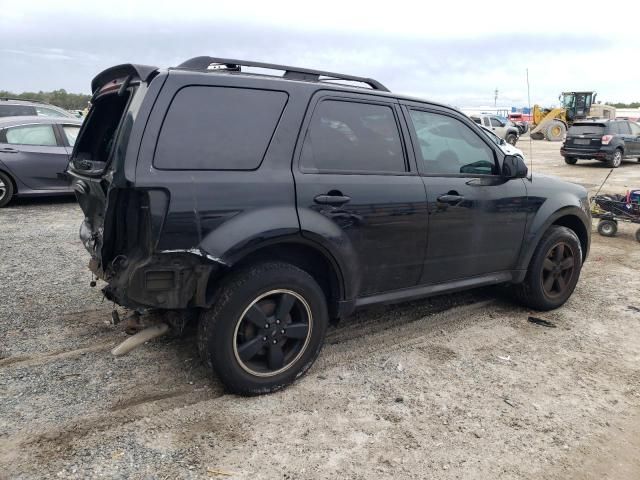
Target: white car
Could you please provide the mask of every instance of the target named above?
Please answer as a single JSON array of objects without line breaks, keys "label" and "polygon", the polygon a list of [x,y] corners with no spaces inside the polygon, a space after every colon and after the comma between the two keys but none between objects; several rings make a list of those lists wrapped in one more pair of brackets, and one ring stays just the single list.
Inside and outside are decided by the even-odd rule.
[{"label": "white car", "polygon": [[516,156],[520,156],[523,160],[525,158],[524,153],[518,148],[508,143],[497,135],[490,129],[480,124],[480,126],[486,135],[497,145],[498,145],[505,154]]}]

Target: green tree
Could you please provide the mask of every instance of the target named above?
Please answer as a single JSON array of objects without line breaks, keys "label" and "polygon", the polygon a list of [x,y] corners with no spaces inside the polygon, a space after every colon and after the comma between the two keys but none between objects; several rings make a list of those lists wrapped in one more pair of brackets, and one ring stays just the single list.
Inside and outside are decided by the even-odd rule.
[{"label": "green tree", "polygon": [[608,102],[605,104],[612,106],[616,108],[640,108],[640,102],[622,103],[623,102],[616,103]]},{"label": "green tree", "polygon": [[24,99],[25,100],[33,100],[42,101],[68,110],[81,109],[85,108],[91,97],[91,95],[70,93],[63,89],[47,92],[40,91],[38,92],[31,92],[15,93],[4,90],[0,90],[0,98],[4,97]]}]

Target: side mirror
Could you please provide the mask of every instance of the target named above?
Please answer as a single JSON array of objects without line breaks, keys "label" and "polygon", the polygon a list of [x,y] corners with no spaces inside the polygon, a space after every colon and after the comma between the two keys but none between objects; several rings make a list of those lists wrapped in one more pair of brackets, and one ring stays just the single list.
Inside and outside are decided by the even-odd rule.
[{"label": "side mirror", "polygon": [[519,156],[508,155],[504,157],[502,168],[502,176],[506,178],[522,178],[527,177],[528,169],[523,159]]}]

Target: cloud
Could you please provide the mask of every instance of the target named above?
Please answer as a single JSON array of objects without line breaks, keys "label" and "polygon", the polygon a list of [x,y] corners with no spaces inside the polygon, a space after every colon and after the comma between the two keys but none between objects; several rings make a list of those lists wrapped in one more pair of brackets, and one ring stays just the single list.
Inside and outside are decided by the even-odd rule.
[{"label": "cloud", "polygon": [[[547,105],[554,102],[562,90],[593,89],[599,91],[601,100],[634,100],[640,97],[633,74],[612,76],[610,66],[618,61],[632,69],[639,69],[627,61],[637,55],[615,35],[581,34],[568,34],[539,22],[534,30],[527,21],[520,24],[506,23],[502,14],[490,13],[491,23],[467,16],[488,11],[486,7],[468,6],[465,16],[423,6],[407,17],[397,11],[358,10],[347,6],[340,21],[334,23],[336,2],[323,3],[314,16],[269,4],[269,14],[261,4],[245,6],[242,12],[227,7],[207,9],[175,8],[174,4],[139,2],[106,8],[94,5],[65,11],[62,18],[53,10],[46,15],[27,2],[25,22],[0,20],[0,61],[0,85],[15,91],[62,88],[88,92],[91,78],[101,70],[118,63],[144,63],[163,67],[174,66],[193,56],[206,55],[248,59],[337,71],[376,78],[394,91],[465,106],[493,104],[494,89],[499,89],[499,104],[525,106],[527,99],[526,68],[530,74],[532,101]],[[397,28],[404,21],[407,28]]]}]

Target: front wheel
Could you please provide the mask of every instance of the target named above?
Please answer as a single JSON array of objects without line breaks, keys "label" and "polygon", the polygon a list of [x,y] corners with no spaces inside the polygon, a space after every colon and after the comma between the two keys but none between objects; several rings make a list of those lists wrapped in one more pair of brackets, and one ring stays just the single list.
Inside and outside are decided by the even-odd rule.
[{"label": "front wheel", "polygon": [[506,137],[505,141],[509,144],[513,146],[515,146],[517,142],[517,136],[514,134],[508,134]]},{"label": "front wheel", "polygon": [[563,305],[572,294],[578,281],[582,265],[582,251],[580,241],[574,232],[566,227],[553,225],[545,232],[532,257],[524,282],[514,286],[517,297],[526,306],[543,311],[554,309]]},{"label": "front wheel", "polygon": [[198,346],[202,358],[214,371],[229,391],[243,395],[253,395],[273,392],[288,385],[310,368],[320,352],[328,323],[328,313],[324,293],[315,280],[307,273],[291,264],[276,262],[269,262],[250,266],[231,274],[218,289],[217,299],[212,308],[203,312],[200,319],[198,335]]}]

